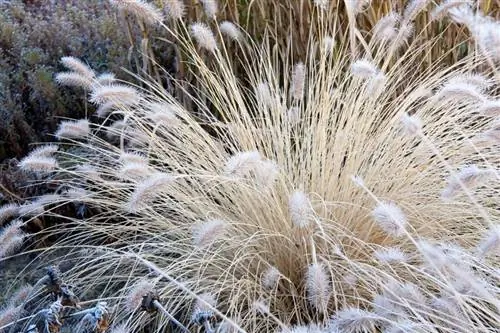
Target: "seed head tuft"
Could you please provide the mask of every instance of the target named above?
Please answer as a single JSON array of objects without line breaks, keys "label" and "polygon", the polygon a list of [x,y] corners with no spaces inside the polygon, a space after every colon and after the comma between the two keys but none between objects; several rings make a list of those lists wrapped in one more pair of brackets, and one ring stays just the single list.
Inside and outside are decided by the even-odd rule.
[{"label": "seed head tuft", "polygon": [[297,227],[304,228],[310,225],[311,221],[314,217],[314,211],[312,207],[311,203],[308,197],[304,192],[300,191],[296,191],[290,195],[289,200],[289,210],[292,223]]},{"label": "seed head tuft", "polygon": [[202,248],[208,247],[224,235],[226,229],[228,224],[224,221],[220,219],[211,219],[195,224],[192,228],[193,243],[195,247]]},{"label": "seed head tuft", "polygon": [[376,223],[388,234],[395,237],[399,237],[404,234],[405,228],[407,221],[406,217],[402,210],[395,204],[391,202],[380,202],[372,212],[372,215]]},{"label": "seed head tuft", "polygon": [[329,299],[331,295],[331,286],[328,275],[325,268],[323,264],[313,263],[308,268],[306,276],[306,286],[307,298],[311,306],[318,311],[323,313],[326,312],[327,307]]},{"label": "seed head tuft", "polygon": [[190,29],[192,37],[194,38],[200,47],[212,53],[216,51],[218,47],[213,33],[209,27],[204,23],[198,22],[190,25]]}]

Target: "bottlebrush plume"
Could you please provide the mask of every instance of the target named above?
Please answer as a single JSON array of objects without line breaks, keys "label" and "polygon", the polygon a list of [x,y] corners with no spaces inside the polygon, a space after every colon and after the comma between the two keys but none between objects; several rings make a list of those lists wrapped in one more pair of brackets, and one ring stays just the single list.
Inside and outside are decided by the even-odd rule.
[{"label": "bottlebrush plume", "polygon": [[66,86],[79,87],[83,88],[90,91],[94,83],[92,79],[75,72],[62,72],[56,74],[55,79],[58,84]]},{"label": "bottlebrush plume", "polygon": [[452,10],[454,8],[463,6],[465,4],[469,3],[469,1],[459,0],[444,0],[440,5],[435,7],[432,11],[431,14],[431,19],[436,20],[440,19],[448,13],[448,11]]},{"label": "bottlebrush plume", "polygon": [[383,263],[389,264],[394,263],[403,263],[407,261],[408,259],[407,255],[402,251],[398,248],[394,247],[388,247],[390,248],[385,248],[377,250],[376,250],[374,254],[377,259],[378,260]]},{"label": "bottlebrush plume", "polygon": [[18,306],[25,302],[30,295],[33,290],[33,286],[27,284],[18,288],[16,292],[10,297],[9,302],[11,304],[15,306]]},{"label": "bottlebrush plume", "polygon": [[103,181],[103,180],[100,174],[95,167],[87,163],[83,163],[85,164],[78,165],[75,170],[78,173],[85,177],[85,179],[89,180],[98,181]]},{"label": "bottlebrush plume", "polygon": [[110,101],[100,105],[99,106],[96,111],[96,115],[101,118],[104,118],[108,116],[117,106],[116,102]]},{"label": "bottlebrush plume", "polygon": [[482,257],[490,253],[495,254],[495,251],[499,252],[500,248],[500,225],[496,225],[491,227],[491,228],[484,236],[480,242],[477,248],[478,255]]},{"label": "bottlebrush plume", "polygon": [[65,190],[62,194],[64,197],[69,199],[72,201],[79,202],[83,201],[84,198],[89,197],[89,192],[86,190],[82,188],[72,188]]},{"label": "bottlebrush plume", "polygon": [[181,122],[176,113],[176,107],[170,104],[166,103],[151,103],[148,107],[149,111],[146,115],[147,118],[152,120],[156,124],[160,124],[166,126],[170,126],[175,127],[181,124]]},{"label": "bottlebrush plume", "polygon": [[218,12],[218,5],[217,0],[200,0],[203,6],[205,14],[210,18],[213,19],[215,18]]},{"label": "bottlebrush plume", "polygon": [[167,18],[174,20],[181,20],[183,17],[186,11],[185,6],[182,0],[165,0],[163,1],[164,5],[164,8]]},{"label": "bottlebrush plume", "polygon": [[452,83],[454,82],[445,84],[435,96],[436,100],[469,100],[479,102],[483,102],[486,98],[481,92],[476,85],[464,82],[460,83]]},{"label": "bottlebrush plume", "polygon": [[59,146],[54,144],[47,144],[49,145],[45,145],[38,147],[29,153],[30,156],[45,157],[49,157],[53,154],[57,152],[59,148]]},{"label": "bottlebrush plume", "polygon": [[400,25],[400,26],[398,30],[398,34],[395,36],[394,41],[395,44],[398,48],[406,44],[409,39],[414,33],[415,28],[413,24],[409,22],[405,22]]},{"label": "bottlebrush plume", "polygon": [[457,195],[464,187],[467,189],[471,189],[480,185],[485,181],[489,179],[495,174],[493,170],[489,169],[480,169],[477,165],[472,165],[464,166],[456,173],[450,176],[447,181],[447,185],[443,191],[441,195],[443,199],[450,199]]},{"label": "bottlebrush plume", "polygon": [[332,288],[330,282],[329,277],[325,268],[323,264],[317,263],[313,263],[308,267],[306,275],[306,285],[307,299],[309,303],[313,308],[322,313],[326,311],[329,299],[330,299]]},{"label": "bottlebrush plume", "polygon": [[493,83],[493,81],[483,75],[474,73],[469,73],[465,74],[459,74],[454,76],[447,81],[447,84],[453,85],[458,84],[469,84],[474,86],[480,91],[484,90],[491,87]]},{"label": "bottlebrush plume", "polygon": [[354,76],[359,77],[365,79],[370,79],[374,77],[379,73],[379,69],[378,68],[375,64],[368,60],[364,59],[362,59],[355,61],[351,66],[351,72]]},{"label": "bottlebrush plume", "polygon": [[21,170],[35,172],[49,172],[54,170],[58,167],[58,163],[56,159],[51,157],[44,157],[34,156],[28,155],[21,160],[18,165]]},{"label": "bottlebrush plume", "polygon": [[411,116],[406,113],[404,113],[401,118],[401,122],[403,130],[406,135],[413,136],[417,135],[422,129],[422,124],[420,119],[416,116],[415,115]]},{"label": "bottlebrush plume", "polygon": [[12,203],[8,204],[6,204],[2,206],[0,206],[0,226],[6,221],[11,218],[17,215],[19,211],[19,205]]},{"label": "bottlebrush plume", "polygon": [[326,10],[328,9],[330,0],[313,0],[315,6],[322,10]]},{"label": "bottlebrush plume", "polygon": [[200,47],[207,50],[207,51],[214,52],[217,50],[217,43],[215,39],[214,35],[212,31],[205,23],[198,22],[190,25],[190,29],[191,35],[196,41],[199,46]]},{"label": "bottlebrush plume", "polygon": [[348,308],[343,310],[337,311],[330,322],[329,329],[333,332],[351,333],[372,332],[376,332],[375,328],[377,321],[378,317],[376,314],[363,310],[356,308]]},{"label": "bottlebrush plume", "polygon": [[147,24],[152,25],[156,25],[160,23],[163,19],[161,11],[155,6],[151,4],[141,0],[110,0],[110,4],[125,12],[129,14],[134,15],[141,20]]},{"label": "bottlebrush plume", "polygon": [[263,288],[270,290],[274,289],[277,285],[279,281],[281,274],[277,268],[273,266],[271,266],[263,273],[261,281]]},{"label": "bottlebrush plume", "polygon": [[90,133],[90,122],[86,119],[82,119],[74,121],[73,120],[63,121],[60,123],[55,135],[59,139],[78,139],[87,137]]},{"label": "bottlebrush plume", "polygon": [[61,58],[61,62],[66,68],[83,76],[89,79],[93,79],[95,77],[95,73],[90,67],[80,60],[74,57],[68,56],[66,56]]},{"label": "bottlebrush plume", "polygon": [[476,141],[483,142],[488,142],[494,144],[500,143],[500,121],[499,121],[495,123],[494,123],[492,127],[481,134],[476,138]]},{"label": "bottlebrush plume", "polygon": [[429,1],[430,0],[411,0],[405,8],[403,16],[405,21],[409,21],[415,19],[419,12],[421,12],[425,6],[426,6]]},{"label": "bottlebrush plume", "polygon": [[273,185],[279,173],[279,169],[275,162],[270,160],[261,160],[256,163],[252,171],[254,178],[256,184],[259,188],[264,189],[268,188]]},{"label": "bottlebrush plume", "polygon": [[417,247],[419,252],[422,256],[425,262],[429,264],[433,267],[440,268],[448,264],[449,260],[443,250],[436,245],[428,241],[423,239],[417,241]]},{"label": "bottlebrush plume", "polygon": [[15,306],[11,304],[10,304],[0,310],[0,327],[3,327],[13,322],[18,318],[22,311],[22,307],[20,306]]},{"label": "bottlebrush plume", "polygon": [[256,168],[257,164],[261,162],[262,158],[258,151],[249,151],[245,152],[240,152],[235,154],[229,158],[225,165],[224,169],[224,173],[226,176],[237,177],[244,177],[248,175]]},{"label": "bottlebrush plume", "polygon": [[121,152],[119,159],[120,162],[124,164],[131,163],[139,163],[146,164],[146,166],[149,162],[146,156],[142,154],[138,153],[130,152]]},{"label": "bottlebrush plume", "polygon": [[347,9],[353,13],[355,15],[356,15],[362,12],[365,8],[369,6],[371,2],[371,0],[345,0],[345,4]]},{"label": "bottlebrush plume", "polygon": [[260,300],[257,300],[252,303],[252,309],[258,313],[265,315],[270,314],[270,306],[268,301],[262,299],[258,299]]},{"label": "bottlebrush plume", "polygon": [[106,137],[110,140],[112,140],[118,137],[118,138],[123,135],[122,134],[126,133],[126,130],[129,126],[126,120],[118,120],[114,122],[106,129]]},{"label": "bottlebrush plume", "polygon": [[304,65],[301,61],[294,66],[294,67],[292,75],[291,92],[292,97],[296,100],[300,100],[303,98],[306,76],[306,70]]},{"label": "bottlebrush plume", "polygon": [[255,90],[255,95],[258,103],[259,103],[265,106],[271,106],[273,102],[272,94],[271,93],[270,88],[267,82],[260,82],[256,85]]},{"label": "bottlebrush plume", "polygon": [[7,256],[11,254],[15,251],[21,246],[23,242],[26,237],[26,235],[21,228],[24,224],[21,220],[15,220],[0,230],[0,259]]},{"label": "bottlebrush plume", "polygon": [[142,280],[135,284],[129,292],[126,298],[125,305],[129,312],[133,312],[138,309],[141,305],[143,297],[154,290],[155,283],[147,280]]},{"label": "bottlebrush plume", "polygon": [[193,305],[191,316],[191,321],[196,323],[199,322],[201,317],[207,318],[213,316],[213,308],[216,308],[217,304],[217,301],[214,295],[210,293],[201,293],[203,294],[197,295],[196,299]]},{"label": "bottlebrush plume", "polygon": [[301,119],[301,110],[300,108],[296,106],[293,106],[287,110],[285,114],[285,117],[286,121],[292,125],[296,125],[300,123]]},{"label": "bottlebrush plume", "polygon": [[143,163],[138,163],[130,162],[125,164],[119,169],[118,175],[121,179],[128,180],[142,180],[152,175],[154,172],[148,165]]},{"label": "bottlebrush plume", "polygon": [[325,52],[325,55],[329,55],[332,54],[336,44],[336,42],[334,38],[330,36],[327,36],[323,38],[322,45],[323,52]]},{"label": "bottlebrush plume", "polygon": [[314,211],[312,207],[311,203],[308,197],[304,192],[300,191],[296,191],[290,195],[288,204],[291,220],[294,225],[300,228],[304,228],[310,225],[311,222],[314,217]]},{"label": "bottlebrush plume", "polygon": [[405,231],[405,227],[407,223],[407,219],[405,215],[401,209],[395,204],[391,202],[380,202],[372,212],[372,215],[376,223],[388,234],[395,237],[399,237],[403,235]]},{"label": "bottlebrush plume", "polygon": [[233,40],[238,41],[242,41],[243,37],[243,35],[239,28],[233,23],[229,21],[224,21],[220,23],[219,28],[222,34],[228,37]]},{"label": "bottlebrush plume", "polygon": [[194,246],[200,248],[204,248],[209,246],[214,243],[217,239],[223,236],[227,227],[227,223],[220,219],[210,219],[205,221],[194,224],[192,228],[192,232],[193,242]]},{"label": "bottlebrush plume", "polygon": [[401,18],[400,15],[393,11],[391,11],[377,22],[373,29],[373,39],[379,41],[388,41],[392,40],[396,37],[398,32],[396,26],[399,22]]},{"label": "bottlebrush plume", "polygon": [[479,112],[484,115],[487,116],[496,117],[500,116],[500,100],[496,100],[490,101],[492,100],[485,100],[479,107]]},{"label": "bottlebrush plume", "polygon": [[143,208],[153,200],[158,197],[161,192],[170,187],[175,181],[175,177],[171,175],[164,173],[158,172],[138,183],[129,200],[126,207],[130,213],[134,213],[138,211]]},{"label": "bottlebrush plume", "polygon": [[141,97],[137,90],[132,87],[120,84],[114,84],[116,85],[102,86],[98,86],[93,89],[90,97],[90,101],[98,105],[102,105],[106,103],[111,102],[119,106],[130,106],[138,104],[141,100]]},{"label": "bottlebrush plume", "polygon": [[400,318],[405,316],[405,312],[403,307],[397,299],[395,302],[394,298],[386,294],[388,294],[385,288],[383,294],[378,294],[373,298],[372,304],[373,312],[380,317],[385,318],[383,319],[394,321]]},{"label": "bottlebrush plume", "polygon": [[114,74],[112,73],[101,73],[96,79],[98,84],[103,85],[109,85],[114,84],[117,80]]},{"label": "bottlebrush plume", "polygon": [[19,211],[19,215],[22,216],[35,216],[44,214],[45,210],[44,205],[36,201],[26,203],[20,206]]}]

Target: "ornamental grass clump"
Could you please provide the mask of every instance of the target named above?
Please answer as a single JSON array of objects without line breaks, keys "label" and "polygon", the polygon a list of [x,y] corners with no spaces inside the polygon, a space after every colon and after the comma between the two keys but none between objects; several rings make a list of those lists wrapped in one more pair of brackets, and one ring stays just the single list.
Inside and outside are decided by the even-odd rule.
[{"label": "ornamental grass clump", "polygon": [[[415,71],[433,40],[427,41],[417,30],[404,51],[398,40],[368,40],[354,50],[349,39],[338,40],[343,44],[328,43],[335,51],[320,45],[332,33],[328,26],[331,18],[326,12],[311,24],[321,28],[309,37],[307,58],[296,59],[288,52],[275,52],[268,40],[261,44],[249,40],[238,59],[246,75],[236,74],[219,34],[206,24],[191,26],[179,22],[179,33],[165,26],[188,56],[197,80],[189,105],[197,110],[196,114],[159,85],[149,82],[146,90],[121,83],[118,90],[128,98],[102,98],[103,85],[93,84],[88,96],[96,105],[116,101],[112,110],[84,136],[71,142],[84,152],[77,161],[86,167],[60,162],[55,168],[61,190],[86,194],[79,197],[63,196],[100,211],[82,221],[70,218],[44,233],[62,236],[56,246],[74,254],[87,250],[87,256],[76,256],[64,278],[79,283],[83,295],[98,291],[94,301],[105,300],[115,307],[114,319],[134,331],[147,327],[155,332],[169,325],[193,331],[198,328],[206,332],[491,332],[500,320],[498,208],[500,154],[497,141],[488,146],[476,145],[476,138],[490,132],[496,121],[478,111],[485,99],[496,100],[500,79],[488,53],[481,52],[446,69],[435,65],[423,71]],[[451,99],[442,92],[465,77],[477,78],[480,73],[492,86],[482,89],[470,80],[474,93]],[[427,4],[413,1],[400,16],[408,22]],[[141,296],[151,300],[145,307],[165,315],[150,317],[136,310]],[[351,15],[356,15],[370,4],[349,2]],[[151,111],[165,114],[162,122],[151,121]],[[64,161],[70,153],[60,150],[57,157]],[[316,0],[317,10],[328,10],[324,3]],[[290,108],[296,108],[293,123],[288,116]],[[212,112],[219,116],[196,117]],[[108,141],[110,131],[117,137]]]}]

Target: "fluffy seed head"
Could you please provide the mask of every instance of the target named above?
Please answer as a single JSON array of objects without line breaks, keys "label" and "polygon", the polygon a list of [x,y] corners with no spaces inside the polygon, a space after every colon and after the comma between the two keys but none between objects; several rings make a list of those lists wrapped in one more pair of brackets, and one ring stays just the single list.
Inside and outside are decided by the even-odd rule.
[{"label": "fluffy seed head", "polygon": [[383,263],[389,264],[394,263],[403,263],[407,261],[407,255],[402,251],[398,248],[392,247],[388,248],[385,248],[377,250],[374,254],[377,259],[378,260]]},{"label": "fluffy seed head", "polygon": [[68,56],[66,56],[61,58],[61,62],[66,68],[83,76],[89,79],[91,79],[95,77],[95,73],[90,67],[80,60],[74,57]]},{"label": "fluffy seed head", "polygon": [[38,172],[49,172],[54,170],[58,167],[58,163],[56,159],[51,157],[35,156],[28,155],[21,160],[18,165],[21,169],[25,171]]},{"label": "fluffy seed head", "polygon": [[478,254],[482,257],[487,255],[489,253],[494,253],[495,251],[500,252],[500,225],[496,225],[491,227],[491,228],[484,236],[478,246],[477,249]]},{"label": "fluffy seed head", "polygon": [[32,286],[28,284],[27,285],[21,286],[11,297],[9,301],[9,303],[15,306],[21,305],[21,304],[25,302],[30,295],[33,290],[33,286]]},{"label": "fluffy seed head", "polygon": [[304,228],[310,225],[311,221],[314,217],[314,211],[312,207],[311,203],[308,197],[304,192],[300,191],[295,191],[290,195],[289,200],[289,210],[292,223],[296,226],[300,228]]},{"label": "fluffy seed head", "polygon": [[216,300],[215,296],[210,293],[203,293],[199,295],[198,294],[193,306],[192,312],[191,321],[195,323],[198,323],[206,318],[209,318],[213,316],[213,308],[216,308],[217,304],[217,300]]},{"label": "fluffy seed head", "polygon": [[328,55],[332,54],[336,44],[336,42],[334,38],[330,36],[326,36],[323,38],[322,45],[322,49],[324,53],[325,51],[325,55],[329,56]]},{"label": "fluffy seed head", "polygon": [[186,11],[185,6],[182,0],[164,0],[164,7],[167,18],[174,20],[181,20],[183,17]]},{"label": "fluffy seed head", "polygon": [[328,304],[329,299],[331,295],[331,286],[329,278],[326,270],[323,264],[316,263],[309,265],[306,275],[306,286],[307,298],[311,306],[320,312],[325,312]]},{"label": "fluffy seed head", "polygon": [[354,76],[359,77],[365,79],[370,79],[376,76],[379,72],[379,70],[377,66],[370,61],[365,59],[361,59],[354,62],[351,66],[351,72]]},{"label": "fluffy seed head", "polygon": [[149,163],[147,157],[139,153],[129,152],[121,152],[119,159],[120,162],[124,164],[131,163],[140,163],[148,165],[147,164]]},{"label": "fluffy seed head", "polygon": [[110,0],[111,5],[129,14],[136,16],[140,20],[147,24],[151,25],[155,25],[160,23],[163,19],[161,11],[155,6],[142,0]]},{"label": "fluffy seed head", "polygon": [[79,139],[87,137],[90,133],[90,122],[86,119],[82,119],[74,121],[73,120],[63,121],[59,125],[58,129],[54,135],[59,139]]},{"label": "fluffy seed head", "polygon": [[239,28],[233,23],[229,21],[224,21],[220,23],[219,28],[222,34],[228,37],[233,40],[238,41],[242,41],[243,37],[243,35]]},{"label": "fluffy seed head", "polygon": [[180,119],[176,116],[176,109],[173,105],[166,103],[151,103],[148,107],[149,111],[146,115],[147,118],[151,120],[156,124],[160,124],[166,126],[176,127],[181,123]]},{"label": "fluffy seed head", "polygon": [[18,318],[21,313],[22,309],[23,308],[19,306],[15,306],[11,304],[1,309],[0,310],[0,327],[2,327],[9,324],[13,322]]},{"label": "fluffy seed head", "polygon": [[292,125],[296,125],[300,123],[301,119],[301,108],[300,108],[296,106],[293,106],[287,110],[285,114],[285,118],[288,123]]},{"label": "fluffy seed head", "polygon": [[418,14],[426,5],[429,1],[430,0],[411,0],[405,8],[403,16],[405,21],[409,21],[414,19]]},{"label": "fluffy seed head", "polygon": [[14,220],[7,226],[0,230],[0,259],[11,254],[15,251],[21,246],[23,242],[27,235],[22,231],[21,227],[23,226],[23,222],[20,220]]},{"label": "fluffy seed head", "polygon": [[138,163],[130,162],[131,163],[126,163],[119,169],[118,175],[121,179],[128,180],[142,180],[152,175],[154,171],[146,164],[142,163]]},{"label": "fluffy seed head", "polygon": [[260,153],[257,151],[248,151],[246,152],[241,152],[237,153],[230,157],[226,163],[224,170],[224,175],[240,178],[248,175],[255,169],[257,164],[261,162],[262,159]]},{"label": "fluffy seed head", "polygon": [[370,332],[375,331],[375,327],[377,316],[370,312],[356,308],[348,308],[343,310],[336,312],[332,319],[330,323],[330,328],[332,332],[355,333]]},{"label": "fluffy seed head", "polygon": [[19,211],[19,205],[12,203],[8,204],[6,204],[2,206],[0,206],[0,226],[7,220],[17,215]]},{"label": "fluffy seed head", "polygon": [[294,67],[292,75],[291,92],[292,97],[297,100],[301,100],[303,98],[306,76],[306,72],[304,64],[302,62],[298,62]]},{"label": "fluffy seed head", "polygon": [[448,83],[442,87],[442,88],[435,96],[436,100],[452,100],[482,102],[485,100],[485,96],[481,92],[476,85],[464,82],[460,83],[455,83],[451,82],[453,83]]},{"label": "fluffy seed head", "polygon": [[415,115],[411,116],[409,114],[405,113],[404,113],[401,118],[401,122],[403,130],[406,135],[413,136],[417,135],[421,130],[422,128],[422,123],[420,119]]},{"label": "fluffy seed head", "polygon": [[93,89],[90,97],[90,101],[98,105],[102,105],[106,103],[111,102],[118,106],[131,106],[140,103],[141,97],[137,90],[132,87],[120,84],[114,84],[116,85],[101,86],[97,86]]},{"label": "fluffy seed head", "polygon": [[138,183],[129,200],[126,207],[128,212],[134,213],[142,209],[150,203],[161,194],[161,192],[166,190],[172,185],[175,180],[175,177],[171,175],[165,173],[157,172],[142,181]]},{"label": "fluffy seed head", "polygon": [[154,290],[154,283],[146,280],[142,280],[137,283],[130,291],[127,296],[125,304],[128,311],[132,313],[141,305],[143,297]]},{"label": "fluffy seed head", "polygon": [[218,12],[218,5],[217,0],[200,0],[203,6],[205,14],[210,18],[214,20]]},{"label": "fluffy seed head", "polygon": [[210,219],[203,222],[198,223],[192,226],[192,231],[193,243],[195,247],[202,248],[208,247],[212,244],[218,239],[223,236],[227,227],[227,223],[220,219]]},{"label": "fluffy seed head", "polygon": [[211,30],[205,23],[198,22],[190,25],[190,29],[192,37],[196,40],[197,44],[202,48],[210,52],[215,52],[217,49],[217,43],[214,36],[213,32]]},{"label": "fluffy seed head", "polygon": [[90,91],[93,85],[93,80],[87,77],[75,72],[62,72],[56,74],[55,79],[56,82],[61,85],[75,87],[80,87]]},{"label": "fluffy seed head", "polygon": [[277,268],[273,266],[271,266],[263,273],[261,283],[263,287],[264,288],[270,290],[274,289],[278,283],[281,274]]},{"label": "fluffy seed head", "polygon": [[345,4],[347,9],[350,11],[355,15],[359,14],[360,13],[367,7],[368,7],[371,2],[371,0],[345,0]]},{"label": "fluffy seed head", "polygon": [[97,78],[97,83],[101,85],[110,85],[116,82],[116,78],[114,74],[112,73],[101,73]]},{"label": "fluffy seed head", "polygon": [[453,85],[460,84],[468,84],[476,87],[477,90],[481,91],[486,89],[492,86],[492,80],[488,78],[481,74],[471,73],[465,74],[459,74],[455,75],[448,80],[447,84]]},{"label": "fluffy seed head", "polygon": [[99,105],[96,111],[96,115],[101,118],[104,118],[108,116],[113,110],[117,105],[115,102],[111,101],[110,101],[103,104]]},{"label": "fluffy seed head", "polygon": [[279,169],[275,162],[270,160],[261,160],[256,163],[252,171],[254,178],[255,183],[259,188],[264,189],[271,187],[274,183],[279,173]]},{"label": "fluffy seed head", "polygon": [[396,26],[399,22],[401,18],[400,15],[392,11],[386,15],[379,20],[373,29],[373,39],[377,41],[390,41],[394,39],[397,34],[397,30]]},{"label": "fluffy seed head", "polygon": [[313,0],[314,5],[320,9],[323,10],[327,10],[329,6],[329,0]]},{"label": "fluffy seed head", "polygon": [[46,157],[50,157],[50,156],[58,151],[59,147],[58,145],[52,144],[47,144],[49,145],[45,145],[38,147],[34,150],[30,152],[30,156]]},{"label": "fluffy seed head", "polygon": [[500,116],[500,100],[496,100],[492,101],[490,100],[486,100],[481,104],[479,108],[479,112],[484,115],[489,116],[497,117]]},{"label": "fluffy seed head", "polygon": [[406,217],[402,210],[395,204],[391,202],[380,202],[372,212],[372,215],[376,223],[388,234],[395,237],[399,237],[404,234],[405,228],[407,221]]},{"label": "fluffy seed head", "polygon": [[259,103],[265,106],[269,106],[273,104],[273,100],[269,85],[267,82],[261,82],[256,85],[255,90],[255,95],[258,103]]},{"label": "fluffy seed head", "polygon": [[476,165],[472,164],[467,166],[462,167],[457,173],[453,174],[449,177],[447,181],[447,185],[440,196],[444,199],[450,199],[457,195],[461,190],[466,189],[471,189],[480,185],[484,182],[491,178],[495,173],[492,169],[481,169]]}]

